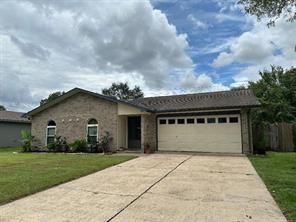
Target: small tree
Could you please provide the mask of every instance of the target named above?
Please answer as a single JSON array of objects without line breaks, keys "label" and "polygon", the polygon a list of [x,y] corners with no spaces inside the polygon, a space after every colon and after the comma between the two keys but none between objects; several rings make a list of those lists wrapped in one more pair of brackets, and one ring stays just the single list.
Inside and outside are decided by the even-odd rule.
[{"label": "small tree", "polygon": [[106,131],[104,136],[103,136],[99,142],[99,146],[103,151],[105,153],[109,153],[110,151],[110,144],[112,140],[113,139],[108,131]]},{"label": "small tree", "polygon": [[33,137],[29,131],[22,130],[21,133],[21,140],[23,151],[24,152],[31,152],[32,150],[32,143],[34,140],[34,135]]},{"label": "small tree", "polygon": [[0,111],[5,111],[7,109],[2,105],[0,105]]},{"label": "small tree", "polygon": [[132,89],[130,89],[127,83],[112,83],[111,87],[109,88],[105,88],[102,90],[102,94],[109,96],[112,96],[118,98],[116,99],[121,99],[126,100],[140,98],[144,96],[143,92],[142,91],[139,86],[136,86]]},{"label": "small tree", "polygon": [[257,123],[264,122],[274,123],[279,122],[296,122],[296,68],[292,68],[288,70],[284,70],[283,68],[279,67],[272,66],[270,71],[265,70],[265,71],[259,73],[262,78],[256,82],[250,82],[250,87],[261,103],[262,107],[253,113],[253,118]]},{"label": "small tree", "polygon": [[48,97],[43,99],[40,101],[40,105],[43,105],[59,97],[60,96],[61,96],[66,93],[64,91],[60,92],[62,91],[56,91],[58,92],[51,93]]}]

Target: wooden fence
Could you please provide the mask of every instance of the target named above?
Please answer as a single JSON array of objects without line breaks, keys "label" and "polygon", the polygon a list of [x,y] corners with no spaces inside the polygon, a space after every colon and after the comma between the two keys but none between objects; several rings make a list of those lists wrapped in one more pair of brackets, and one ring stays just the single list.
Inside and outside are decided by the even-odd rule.
[{"label": "wooden fence", "polygon": [[294,144],[293,139],[293,124],[287,123],[279,123],[275,124],[269,124],[264,126],[254,127],[253,132],[253,138],[254,144],[257,144],[258,140],[260,140],[264,132],[264,134],[266,150],[278,151],[289,152],[296,151],[296,144]]}]

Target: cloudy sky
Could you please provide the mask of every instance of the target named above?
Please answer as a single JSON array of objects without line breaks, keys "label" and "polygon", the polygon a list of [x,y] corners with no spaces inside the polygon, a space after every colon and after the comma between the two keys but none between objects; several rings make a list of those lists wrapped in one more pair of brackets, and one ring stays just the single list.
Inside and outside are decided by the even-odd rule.
[{"label": "cloudy sky", "polygon": [[131,85],[139,85],[147,96],[223,90],[236,86],[245,85],[249,81],[258,79],[258,70],[269,69],[271,64],[280,65],[287,68],[296,64],[295,39],[296,27],[295,23],[288,23],[281,19],[277,22],[275,27],[267,28],[265,21],[257,22],[255,18],[243,14],[239,6],[233,1],[214,0],[204,1],[153,0],[149,1],[140,0],[1,0],[0,5],[0,103],[10,110],[27,111],[38,105],[41,98],[45,97],[51,92],[79,87],[100,93],[102,88],[110,86],[112,82],[127,82]]}]

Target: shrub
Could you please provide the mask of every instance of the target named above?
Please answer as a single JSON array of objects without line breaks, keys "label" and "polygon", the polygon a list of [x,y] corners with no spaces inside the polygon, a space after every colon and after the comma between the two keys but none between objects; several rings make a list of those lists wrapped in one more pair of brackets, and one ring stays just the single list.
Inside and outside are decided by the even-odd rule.
[{"label": "shrub", "polygon": [[55,136],[54,142],[49,144],[48,145],[47,147],[49,151],[58,152],[68,152],[69,150],[69,146],[65,137],[57,136]]},{"label": "shrub", "polygon": [[255,153],[260,154],[265,154],[266,152],[266,140],[265,136],[264,131],[265,128],[263,124],[259,125],[257,125],[256,130],[256,138],[254,145]]},{"label": "shrub", "polygon": [[99,146],[102,150],[105,154],[106,153],[110,152],[110,142],[111,142],[113,138],[111,137],[109,132],[107,131],[106,131],[104,136],[103,136],[99,142]]},{"label": "shrub", "polygon": [[86,140],[84,139],[78,139],[74,141],[75,142],[70,145],[72,149],[73,152],[87,152],[88,150],[88,144]]},{"label": "shrub", "polygon": [[100,142],[95,142],[97,143],[90,143],[88,144],[88,148],[89,152],[94,153],[102,153],[103,151],[99,143]]},{"label": "shrub", "polygon": [[32,150],[32,143],[34,140],[34,135],[33,137],[29,131],[22,130],[21,133],[21,142],[23,150],[23,152],[31,152]]},{"label": "shrub", "polygon": [[292,131],[293,129],[293,137],[294,149],[296,152],[296,124],[294,124],[293,127]]}]

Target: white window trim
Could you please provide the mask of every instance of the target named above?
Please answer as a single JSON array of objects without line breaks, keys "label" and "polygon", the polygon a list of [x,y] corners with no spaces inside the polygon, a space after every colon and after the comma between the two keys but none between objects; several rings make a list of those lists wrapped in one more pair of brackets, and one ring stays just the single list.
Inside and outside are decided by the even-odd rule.
[{"label": "white window trim", "polygon": [[[56,126],[47,126],[46,130],[46,134],[45,143],[47,147],[48,143],[47,145],[48,136],[48,129],[55,129],[55,132],[53,137],[57,136],[56,135]],[[52,137],[51,135],[50,137]]]},{"label": "white window trim", "polygon": [[96,140],[98,143],[99,139],[99,124],[87,124],[86,136],[86,140],[88,143],[88,133],[89,127],[97,127],[97,135],[92,135],[95,136],[98,138]]}]

